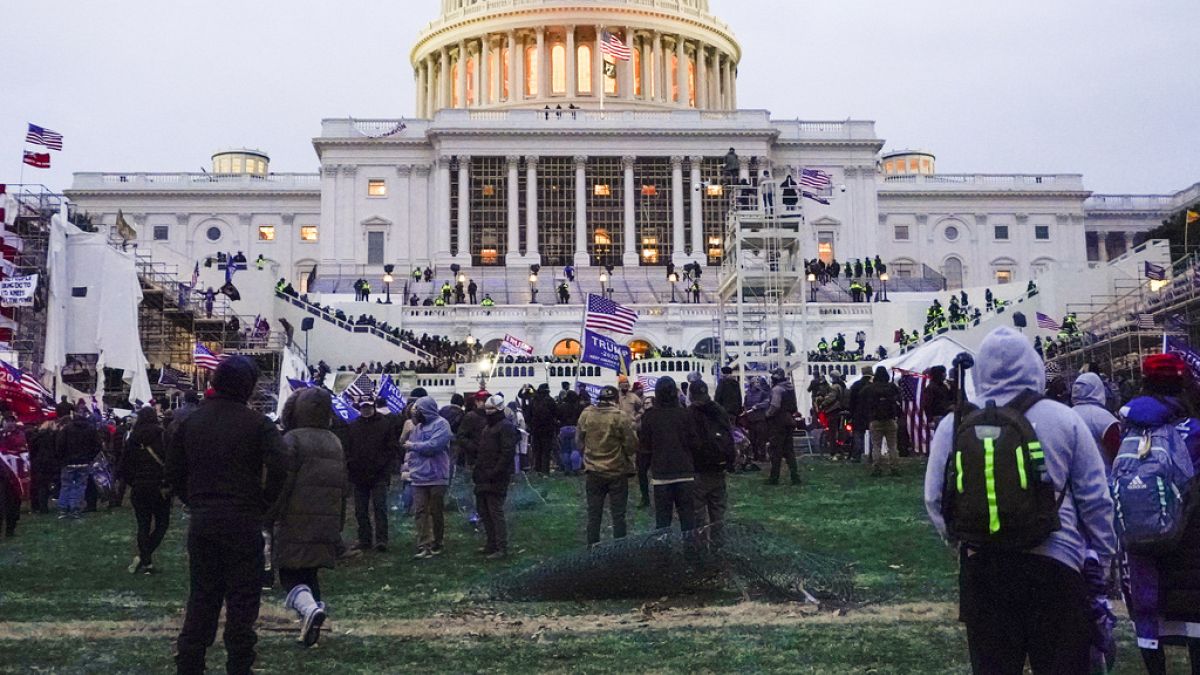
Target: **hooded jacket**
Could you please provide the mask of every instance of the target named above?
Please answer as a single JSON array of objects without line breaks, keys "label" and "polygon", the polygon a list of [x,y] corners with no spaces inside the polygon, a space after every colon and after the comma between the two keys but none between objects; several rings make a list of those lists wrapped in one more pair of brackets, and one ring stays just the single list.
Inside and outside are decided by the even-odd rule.
[{"label": "hooded jacket", "polygon": [[324,389],[302,389],[291,397],[291,413],[287,423],[293,427],[283,437],[284,445],[283,462],[287,472],[287,480],[273,511],[275,523],[273,546],[276,567],[280,569],[332,568],[335,564],[340,537],[342,504],[348,492],[347,466],[340,442],[330,429],[332,414],[330,394]]},{"label": "hooded jacket", "polygon": [[520,435],[515,425],[507,419],[502,408],[485,414],[486,426],[482,433],[479,445],[479,451],[473,468],[472,477],[476,493],[504,493],[507,489],[515,470],[515,456]]},{"label": "hooded jacket", "polygon": [[794,427],[795,422],[792,416],[799,409],[794,386],[790,380],[785,379],[772,386],[770,394],[769,404],[765,413],[768,424],[775,429],[789,429]]},{"label": "hooded jacket", "polygon": [[449,485],[450,469],[449,447],[452,436],[448,422],[438,414],[438,408],[433,398],[428,396],[418,400],[414,405],[415,409],[421,416],[421,422],[416,425],[408,441],[410,446],[405,461],[408,468],[410,482],[416,487]]},{"label": "hooded jacket", "polygon": [[636,472],[635,459],[638,447],[638,438],[631,418],[610,401],[601,401],[597,406],[589,407],[580,415],[576,432],[576,444],[582,451],[586,472],[604,477],[632,476]]},{"label": "hooded jacket", "polygon": [[694,479],[694,456],[699,444],[699,437],[686,409],[681,406],[675,381],[670,377],[661,377],[656,384],[654,404],[643,416],[639,434],[640,444],[640,456],[639,461],[648,465],[653,479],[657,481],[672,481],[684,479]]},{"label": "hooded jacket", "polygon": [[688,410],[699,435],[699,443],[694,459],[696,473],[711,474],[722,474],[736,465],[736,451],[732,436],[732,429],[729,418],[724,409],[709,398],[704,388],[694,386]]},{"label": "hooded jacket", "polygon": [[[1116,539],[1112,521],[1114,507],[1109,493],[1103,465],[1089,429],[1082,419],[1066,406],[1044,399],[1035,404],[1026,414],[1045,452],[1046,468],[1058,494],[1070,489],[1059,511],[1061,528],[1029,552],[1053,559],[1075,570],[1082,570],[1087,548],[1096,551],[1103,567],[1115,553]],[[976,359],[976,395],[970,400],[979,407],[992,400],[999,406],[1006,405],[1026,389],[1042,394],[1045,390],[1045,371],[1043,363],[1024,336],[1007,326],[995,330],[984,339]],[[953,451],[954,414],[945,417],[933,436],[925,483],[925,503],[929,517],[940,534],[947,535],[941,506],[947,462]]]},{"label": "hooded jacket", "polygon": [[99,432],[95,424],[89,419],[78,416],[74,416],[59,432],[56,440],[57,454],[63,466],[69,466],[90,465],[102,449]]},{"label": "hooded jacket", "polygon": [[742,413],[743,400],[742,388],[737,378],[732,375],[722,376],[717,386],[713,399],[726,413],[733,420]]},{"label": "hooded jacket", "polygon": [[1072,397],[1073,409],[1085,423],[1102,454],[1107,475],[1110,469],[1121,441],[1121,434],[1119,422],[1107,409],[1107,390],[1099,376],[1093,373],[1084,373],[1079,376],[1072,387]]},{"label": "hooded jacket", "polygon": [[398,440],[399,432],[392,417],[376,412],[368,417],[361,416],[350,423],[345,433],[345,457],[350,480],[356,485],[365,486],[373,485],[389,478],[398,450]]},{"label": "hooded jacket", "polygon": [[119,474],[124,481],[135,489],[160,488],[164,486],[166,452],[164,432],[154,409],[146,407],[138,411],[136,421],[130,433],[119,469]]}]

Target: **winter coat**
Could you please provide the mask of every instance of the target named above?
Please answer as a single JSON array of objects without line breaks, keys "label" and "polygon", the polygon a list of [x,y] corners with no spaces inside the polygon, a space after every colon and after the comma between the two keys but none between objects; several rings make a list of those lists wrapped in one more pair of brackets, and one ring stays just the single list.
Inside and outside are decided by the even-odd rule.
[{"label": "winter coat", "polygon": [[722,378],[718,384],[713,398],[717,405],[721,407],[731,419],[735,419],[742,413],[743,399],[741,386],[736,378],[731,375]]},{"label": "winter coat", "polygon": [[888,379],[885,371],[882,379],[877,375],[872,382],[864,388],[862,396],[866,399],[865,404],[870,422],[885,422],[897,420],[901,413],[901,401],[902,397],[899,387]]},{"label": "winter coat", "polygon": [[557,407],[559,422],[562,427],[576,427],[580,416],[584,409],[579,396],[576,392],[570,391],[564,396],[564,400]]},{"label": "winter coat", "polygon": [[452,437],[448,423],[438,415],[437,405],[431,397],[423,397],[414,404],[415,408],[423,417],[422,422],[416,426],[408,441],[409,447],[405,461],[411,484],[418,487],[429,486],[441,486],[449,484],[450,470],[449,445]]},{"label": "winter coat", "polygon": [[850,386],[850,411],[852,424],[855,430],[866,430],[870,421],[870,413],[866,397],[864,393],[866,388],[872,381],[872,377],[864,375]]},{"label": "winter coat", "polygon": [[476,493],[503,493],[507,490],[515,469],[515,458],[520,435],[515,425],[506,419],[504,411],[498,410],[486,416],[487,425],[483,431],[472,475]]},{"label": "winter coat", "polygon": [[370,417],[362,416],[350,423],[346,433],[347,442],[344,451],[349,478],[355,485],[364,486],[374,485],[389,478],[397,455],[398,432],[395,427],[394,420],[387,416],[376,413]]},{"label": "winter coat", "polygon": [[282,457],[287,473],[287,480],[273,511],[275,525],[272,548],[276,569],[334,568],[340,541],[342,507],[348,492],[347,466],[340,442],[330,429],[331,417],[330,393],[321,389],[302,389],[292,396],[294,407],[291,421],[294,427],[283,436],[285,449]]},{"label": "winter coat", "polygon": [[166,462],[166,480],[176,495],[189,507],[193,521],[263,522],[266,511],[276,500],[286,475],[283,470],[283,441],[274,423],[249,407],[239,397],[218,393],[206,400],[179,425],[168,444]]},{"label": "winter coat", "polygon": [[635,430],[639,428],[645,409],[644,401],[640,395],[632,391],[620,393],[617,406],[621,412],[625,413],[633,423]]},{"label": "winter coat", "polygon": [[165,486],[165,472],[166,448],[165,433],[153,409],[144,408],[138,412],[137,421],[130,433],[119,469],[120,478],[134,488],[161,488]]},{"label": "winter coat", "polygon": [[532,432],[536,435],[556,434],[559,428],[558,412],[556,404],[549,394],[539,391],[533,400],[530,406],[529,424]]},{"label": "winter coat", "polygon": [[481,408],[477,408],[465,413],[455,436],[455,444],[458,455],[464,457],[467,465],[473,465],[476,459],[482,434],[487,424],[486,419]]},{"label": "winter coat", "polygon": [[927,418],[931,420],[938,420],[953,411],[954,403],[953,396],[948,385],[943,381],[930,380],[925,387],[921,402],[922,410]]},{"label": "winter coat", "polygon": [[[1061,404],[1043,399],[1030,408],[1026,416],[1035,429],[1044,452],[1046,469],[1058,495],[1068,492],[1059,510],[1061,527],[1030,553],[1051,558],[1075,570],[1082,570],[1088,548],[1098,553],[1103,567],[1115,553],[1116,537],[1112,521],[1114,512],[1103,465],[1089,429],[1080,417]],[[1002,327],[993,331],[983,341],[976,359],[976,395],[971,401],[979,407],[993,401],[998,406],[1006,405],[1024,391],[1045,392],[1045,367],[1028,340],[1014,329]],[[936,529],[945,536],[946,529],[941,510],[947,462],[953,451],[954,414],[950,414],[939,424],[932,440],[925,482],[925,503],[928,514]]]},{"label": "winter coat", "polygon": [[640,443],[639,462],[650,469],[652,478],[656,480],[673,480],[685,478],[693,478],[695,473],[694,456],[700,443],[700,439],[687,410],[681,406],[675,382],[671,377],[661,377],[656,384],[654,406],[643,415],[639,438]]},{"label": "winter coat", "polygon": [[[688,409],[699,438],[699,444],[694,459],[696,473],[722,473],[736,465],[736,451],[732,438],[732,428],[725,410],[710,399],[702,402],[694,401]],[[723,442],[718,442],[718,432]]]},{"label": "winter coat", "polygon": [[465,413],[462,407],[455,405],[448,405],[440,408],[439,415],[449,423],[452,433],[457,433],[464,417]]},{"label": "winter coat", "polygon": [[744,400],[744,408],[747,422],[751,424],[764,422],[766,411],[770,404],[771,394],[771,388],[767,381],[764,377],[758,376],[752,379]]},{"label": "winter coat", "polygon": [[60,459],[63,466],[90,465],[102,450],[102,446],[98,429],[91,420],[79,417],[74,417],[58,432],[56,453]]},{"label": "winter coat", "polygon": [[794,387],[790,381],[785,380],[774,385],[771,390],[769,404],[764,415],[770,427],[777,430],[790,429],[795,427],[794,413],[798,411],[798,406]]},{"label": "winter coat", "polygon": [[47,422],[42,425],[29,436],[30,462],[32,471],[42,475],[56,474],[61,468],[61,459],[58,453],[57,438],[60,427],[59,422]]},{"label": "winter coat", "polygon": [[636,473],[635,459],[638,449],[638,437],[631,418],[611,402],[601,402],[596,406],[587,408],[580,416],[576,430],[576,446],[582,450],[585,472],[604,477],[618,477],[631,476]]},{"label": "winter coat", "polygon": [[1121,429],[1118,420],[1106,408],[1107,391],[1099,376],[1093,373],[1084,373],[1078,377],[1072,388],[1072,397],[1073,409],[1083,420],[1089,429],[1095,442],[1101,451],[1107,474],[1111,468],[1121,441]]}]

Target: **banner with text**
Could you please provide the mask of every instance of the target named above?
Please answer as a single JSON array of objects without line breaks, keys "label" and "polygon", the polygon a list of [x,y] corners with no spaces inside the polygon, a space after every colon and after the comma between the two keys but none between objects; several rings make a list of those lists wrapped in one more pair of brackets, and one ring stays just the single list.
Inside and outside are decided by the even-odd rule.
[{"label": "banner with text", "polygon": [[12,277],[0,280],[0,306],[7,307],[31,307],[34,303],[34,298],[38,282],[38,274],[33,275]]},{"label": "banner with text", "polygon": [[596,365],[602,368],[613,370],[621,374],[629,374],[632,358],[631,349],[607,337],[589,330],[585,329],[583,349],[581,362]]},{"label": "banner with text", "polygon": [[533,355],[533,346],[521,340],[510,335],[506,335],[500,346],[499,351],[501,355],[528,356]]}]

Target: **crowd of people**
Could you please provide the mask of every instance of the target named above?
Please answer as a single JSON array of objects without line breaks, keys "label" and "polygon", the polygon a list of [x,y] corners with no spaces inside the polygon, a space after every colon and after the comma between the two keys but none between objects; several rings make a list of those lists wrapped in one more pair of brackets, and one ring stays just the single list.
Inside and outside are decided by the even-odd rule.
[{"label": "crowd of people", "polygon": [[846,337],[844,333],[837,333],[831,341],[822,336],[816,345],[816,349],[808,352],[808,362],[813,363],[850,363],[871,360],[884,360],[888,358],[888,350],[882,346],[877,347],[873,352],[868,353],[865,348],[867,339],[865,331],[858,331],[855,336],[854,343],[857,349],[847,349]]}]

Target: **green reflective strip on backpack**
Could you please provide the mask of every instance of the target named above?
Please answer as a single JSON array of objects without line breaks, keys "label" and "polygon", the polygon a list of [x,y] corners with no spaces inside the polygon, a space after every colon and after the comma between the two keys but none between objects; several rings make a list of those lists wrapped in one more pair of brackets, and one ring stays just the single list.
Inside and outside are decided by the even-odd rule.
[{"label": "green reflective strip on backpack", "polygon": [[962,461],[962,451],[956,451],[956,464],[957,486],[957,490],[960,495],[964,492],[964,481]]},{"label": "green reflective strip on backpack", "polygon": [[1031,458],[1035,460],[1040,460],[1044,459],[1044,453],[1041,444],[1037,441],[1032,441],[1028,446]]},{"label": "green reflective strip on backpack", "polygon": [[1020,479],[1021,488],[1024,490],[1028,490],[1028,483],[1024,457],[1024,448],[1018,445],[1015,450],[1018,471]]},{"label": "green reflective strip on backpack", "polygon": [[995,461],[995,450],[994,439],[987,438],[983,440],[985,451],[985,475],[989,516],[989,532],[993,534],[998,533],[1001,527],[998,506],[998,496],[996,492]]}]

